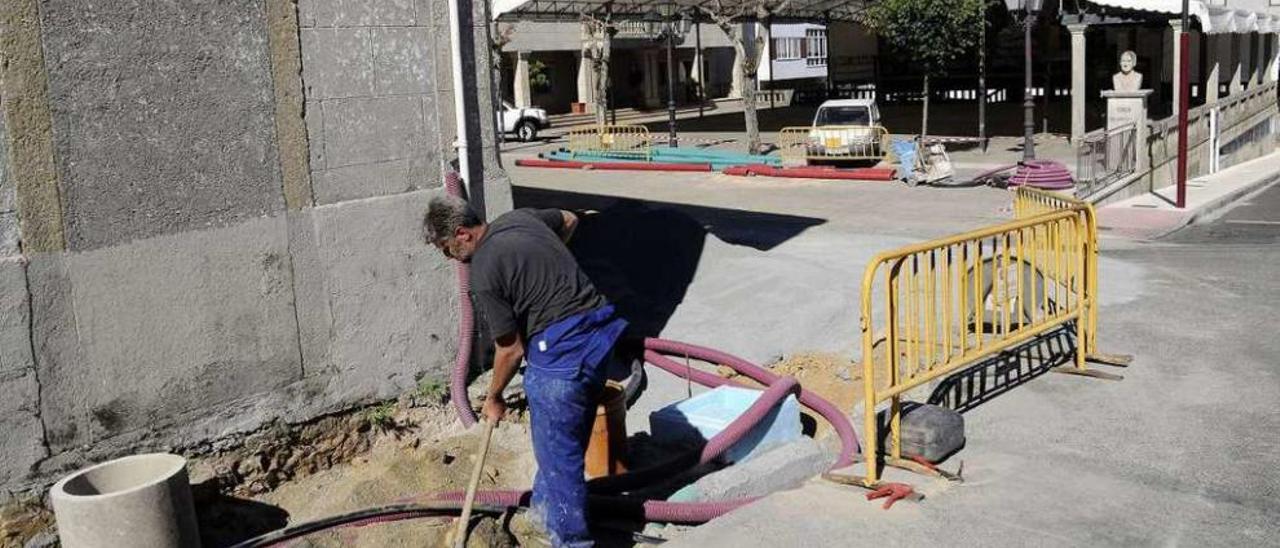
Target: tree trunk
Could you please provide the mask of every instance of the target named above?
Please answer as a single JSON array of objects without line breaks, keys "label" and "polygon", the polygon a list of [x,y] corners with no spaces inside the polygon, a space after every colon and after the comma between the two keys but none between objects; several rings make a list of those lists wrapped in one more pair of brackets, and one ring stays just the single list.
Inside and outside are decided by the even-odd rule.
[{"label": "tree trunk", "polygon": [[593,66],[595,70],[595,91],[594,95],[595,109],[595,120],[598,128],[607,124],[609,83],[611,44],[611,37],[607,28],[601,28],[600,48],[594,48],[597,56],[593,61]]},{"label": "tree trunk", "polygon": [[732,35],[726,28],[726,34],[732,37],[736,53],[743,62],[735,64],[735,68],[741,71],[743,112],[746,135],[747,154],[759,154],[761,142],[757,113],[757,95],[759,56],[761,48],[757,44],[755,39],[749,44],[753,47],[749,50],[746,34],[741,32]]},{"label": "tree trunk", "polygon": [[744,84],[742,96],[744,120],[746,133],[747,149],[747,154],[759,154],[761,141],[757,115],[757,93],[756,88],[758,76],[755,72],[748,72],[743,77]]},{"label": "tree trunk", "polygon": [[924,141],[927,136],[930,95],[930,75],[926,72],[923,79],[923,97],[922,118],[921,135],[920,133],[921,144],[923,145]]}]

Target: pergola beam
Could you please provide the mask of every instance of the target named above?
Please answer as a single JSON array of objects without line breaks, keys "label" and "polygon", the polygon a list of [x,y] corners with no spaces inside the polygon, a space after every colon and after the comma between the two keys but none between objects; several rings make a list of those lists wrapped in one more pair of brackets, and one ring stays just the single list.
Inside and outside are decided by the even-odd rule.
[{"label": "pergola beam", "polygon": [[[695,12],[697,20],[703,20],[701,12],[707,9],[715,11],[718,6],[716,0],[612,0],[608,2],[592,0],[531,0],[500,13],[495,19],[504,22],[518,21],[573,22],[580,21],[584,15],[600,15],[609,9],[613,20],[632,20],[641,18],[660,6],[671,4],[680,10]],[[863,13],[867,2],[856,0],[765,0],[765,10],[783,8],[772,13],[772,20],[776,23],[803,23],[864,22]],[[747,23],[761,22],[754,14],[756,2],[748,0],[721,0],[721,4],[730,7],[739,6],[750,7],[745,15],[734,20]]]}]

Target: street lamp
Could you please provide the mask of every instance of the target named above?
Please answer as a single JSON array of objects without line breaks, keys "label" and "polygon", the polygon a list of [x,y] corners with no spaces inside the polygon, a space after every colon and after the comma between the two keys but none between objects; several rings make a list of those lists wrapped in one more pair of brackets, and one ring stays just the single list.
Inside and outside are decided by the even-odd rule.
[{"label": "street lamp", "polygon": [[1024,11],[1024,74],[1025,78],[1024,101],[1024,140],[1023,163],[1030,161],[1035,159],[1034,144],[1034,102],[1032,91],[1032,28],[1041,9],[1043,0],[1005,0],[1006,6],[1010,11]]},{"label": "street lamp", "polygon": [[687,21],[682,18],[678,20],[680,26],[677,26],[677,17],[682,16],[676,12],[673,4],[668,3],[664,8],[664,14],[656,11],[647,13],[645,17],[646,26],[649,34],[660,40],[664,38],[666,42],[667,64],[667,98],[669,134],[669,146],[673,148],[678,147],[678,139],[676,129],[676,119],[674,65],[674,41],[677,33],[682,34],[687,31]]}]

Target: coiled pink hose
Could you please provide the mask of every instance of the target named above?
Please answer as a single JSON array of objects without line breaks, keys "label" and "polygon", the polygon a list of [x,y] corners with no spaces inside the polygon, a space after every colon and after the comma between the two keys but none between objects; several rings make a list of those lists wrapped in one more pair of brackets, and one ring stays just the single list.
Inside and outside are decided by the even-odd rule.
[{"label": "coiled pink hose", "polygon": [[1072,175],[1065,165],[1051,160],[1031,160],[1020,164],[1007,166],[984,173],[979,178],[1016,167],[1016,172],[1007,181],[1008,187],[1013,187],[1025,185],[1033,188],[1053,190],[1058,190],[1074,188],[1075,183]]}]

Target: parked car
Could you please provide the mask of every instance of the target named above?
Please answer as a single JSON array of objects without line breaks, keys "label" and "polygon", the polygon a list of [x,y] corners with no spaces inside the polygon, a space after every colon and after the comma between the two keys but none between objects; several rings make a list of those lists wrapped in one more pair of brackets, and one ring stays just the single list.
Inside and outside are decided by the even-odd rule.
[{"label": "parked car", "polygon": [[828,157],[833,160],[848,159],[873,159],[882,156],[886,150],[886,133],[880,124],[880,114],[874,100],[866,99],[827,100],[817,108],[809,134],[809,156]]},{"label": "parked car", "polygon": [[539,131],[550,128],[551,124],[544,109],[535,107],[523,108],[518,108],[503,100],[502,105],[503,109],[500,113],[499,122],[504,134],[513,135],[520,141],[527,142],[535,140]]}]

